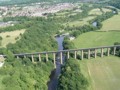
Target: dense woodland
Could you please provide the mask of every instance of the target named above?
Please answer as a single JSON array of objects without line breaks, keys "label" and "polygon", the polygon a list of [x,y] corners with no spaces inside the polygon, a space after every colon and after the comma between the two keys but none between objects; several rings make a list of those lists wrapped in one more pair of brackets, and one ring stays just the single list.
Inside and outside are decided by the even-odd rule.
[{"label": "dense woodland", "polygon": [[30,59],[26,58],[22,59],[15,59],[13,55],[10,51],[5,51],[6,54],[8,58],[7,58],[5,63],[3,67],[1,68],[0,69],[0,77],[2,77],[2,83],[4,87],[3,86],[2,90],[47,90],[48,86],[47,88],[47,83],[49,80],[49,76],[51,72],[52,68],[53,70],[53,66],[52,62],[48,62],[44,63],[45,62],[39,62],[35,64],[32,63]]},{"label": "dense woodland", "polygon": [[61,74],[59,78],[59,82],[57,90],[87,90],[87,88],[89,85],[89,84],[86,78],[85,78],[81,72],[80,67],[80,66],[79,62],[74,60],[75,59],[71,59],[67,61],[66,62],[65,66],[62,67],[62,69]]}]

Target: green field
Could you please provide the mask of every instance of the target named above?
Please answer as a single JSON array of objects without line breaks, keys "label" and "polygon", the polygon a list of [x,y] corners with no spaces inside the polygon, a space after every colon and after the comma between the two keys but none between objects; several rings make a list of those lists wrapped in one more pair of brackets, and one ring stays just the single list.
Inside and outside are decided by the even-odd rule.
[{"label": "green field", "polygon": [[[98,8],[93,9],[89,12],[89,15],[102,15],[103,14],[103,12],[106,13],[106,12],[109,12],[112,10],[106,8],[102,8],[102,11]],[[103,12],[102,11],[103,11]]]},{"label": "green field", "polygon": [[103,12],[111,12],[112,10],[106,8],[102,8]]},{"label": "green field", "polygon": [[120,37],[119,39],[120,35],[120,32],[87,32],[89,33],[85,33],[79,36],[78,35],[78,39],[77,37],[76,39],[72,41],[75,45],[76,48],[86,48],[90,47],[105,46],[109,46],[114,44],[114,42],[120,42]]},{"label": "green field", "polygon": [[88,17],[81,19],[83,20],[78,20],[70,22],[69,21],[69,26],[81,26],[89,24],[89,22],[87,22],[95,18],[95,16],[88,16]]},{"label": "green field", "polygon": [[23,30],[19,30],[8,32],[6,32],[0,33],[0,35],[3,39],[0,47],[7,47],[5,46],[10,43],[14,43],[18,40],[15,40],[15,38],[19,37],[18,41],[20,38],[20,34],[23,34],[25,31],[25,29],[21,29]]},{"label": "green field", "polygon": [[99,8],[94,8],[96,9],[92,9],[89,13],[89,15],[102,15],[102,13]]},{"label": "green field", "polygon": [[119,90],[120,88],[120,67],[119,69],[120,63],[120,59],[119,57],[111,56],[110,57],[106,57],[94,59],[80,61],[80,64],[81,70],[85,77],[89,80],[90,86],[89,85],[89,90]]},{"label": "green field", "polygon": [[120,32],[120,13],[117,15],[116,15],[109,19],[104,21],[102,24],[103,24],[103,27],[99,30],[106,31],[115,30],[119,30]]}]

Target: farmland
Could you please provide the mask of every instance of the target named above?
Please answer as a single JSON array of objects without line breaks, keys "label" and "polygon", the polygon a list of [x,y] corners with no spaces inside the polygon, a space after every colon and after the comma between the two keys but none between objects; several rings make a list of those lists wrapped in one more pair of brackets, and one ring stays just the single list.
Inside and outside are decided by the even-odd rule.
[{"label": "farmland", "polygon": [[106,57],[94,59],[80,61],[80,65],[82,72],[83,73],[85,77],[87,77],[90,83],[89,90],[119,90],[120,86],[119,87],[120,79],[120,71],[119,73],[120,69],[119,67],[120,63],[120,59],[119,57],[111,56],[110,57]]},{"label": "farmland", "polygon": [[104,31],[112,31],[110,30],[115,31],[119,31],[120,29],[120,25],[119,27],[120,23],[120,12],[119,14],[114,16],[111,18],[107,20],[102,23],[103,25],[103,27],[99,30]]},{"label": "farmland", "polygon": [[85,33],[77,37],[73,42],[74,43],[76,48],[86,48],[91,47],[104,46],[108,46],[112,45],[116,42],[120,42],[120,39],[117,37],[120,37],[120,32],[101,32],[97,31],[99,32],[91,32]]},{"label": "farmland", "polygon": [[5,46],[10,43],[14,43],[18,40],[15,39],[20,39],[20,34],[22,34],[26,31],[24,29],[22,30],[17,30],[9,32],[6,32],[0,33],[0,35],[3,39],[2,40],[0,48],[1,47],[7,47]]}]

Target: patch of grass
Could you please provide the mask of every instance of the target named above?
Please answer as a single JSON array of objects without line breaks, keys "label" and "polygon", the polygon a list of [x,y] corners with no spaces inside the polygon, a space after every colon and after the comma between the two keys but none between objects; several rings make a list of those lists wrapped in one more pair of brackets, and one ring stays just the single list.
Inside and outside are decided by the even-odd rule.
[{"label": "patch of grass", "polygon": [[55,14],[58,16],[63,16],[69,13],[70,12],[64,11],[63,12],[59,12]]},{"label": "patch of grass", "polygon": [[107,13],[105,12],[111,12],[111,10],[106,8],[102,8],[103,12]]},{"label": "patch of grass", "polygon": [[98,8],[94,8],[96,9],[92,9],[89,13],[89,15],[102,15],[102,13],[100,9]]},{"label": "patch of grass", "polygon": [[120,58],[118,57],[112,56],[108,56],[110,57],[106,57],[94,59],[80,61],[80,64],[81,70],[85,77],[88,78],[88,79],[90,83],[90,85],[89,90],[119,90],[120,86],[119,83],[120,85],[120,71],[119,73],[120,69],[119,67],[120,65]]},{"label": "patch of grass", "polygon": [[[16,37],[20,37],[20,33],[22,33],[22,35],[25,31],[25,29],[21,30],[19,30],[8,32],[6,32],[0,33],[0,35],[3,39],[0,47],[7,47],[5,46],[10,43],[14,43],[19,39],[15,40]],[[8,36],[9,36],[9,37],[8,38]]]},{"label": "patch of grass", "polygon": [[96,17],[94,16],[89,16],[85,18],[81,19],[83,20],[72,21],[74,22],[69,22],[69,26],[82,26],[90,23],[87,21],[94,19]]},{"label": "patch of grass", "polygon": [[103,27],[99,30],[106,31],[115,30],[119,30],[120,32],[120,13],[117,15],[116,15],[109,19],[104,21],[102,24],[103,24]]},{"label": "patch of grass", "polygon": [[74,40],[72,41],[75,45],[76,48],[87,48],[92,47],[105,46],[109,46],[114,44],[114,42],[120,42],[119,36],[120,38],[120,32],[87,32],[89,33],[85,33],[79,36]]}]

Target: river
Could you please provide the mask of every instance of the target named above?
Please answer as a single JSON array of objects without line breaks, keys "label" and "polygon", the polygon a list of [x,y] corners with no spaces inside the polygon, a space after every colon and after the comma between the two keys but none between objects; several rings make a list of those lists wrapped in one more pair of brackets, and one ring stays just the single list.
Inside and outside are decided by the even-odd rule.
[{"label": "river", "polygon": [[[58,82],[58,77],[60,74],[61,70],[61,66],[59,56],[59,55],[58,53],[56,60],[56,69],[54,69],[51,73],[50,77],[50,81],[48,83],[48,90],[56,90]],[[63,45],[62,45],[64,38],[64,36],[59,36],[61,37],[56,37],[56,40],[58,44],[58,50],[63,50]]]}]

